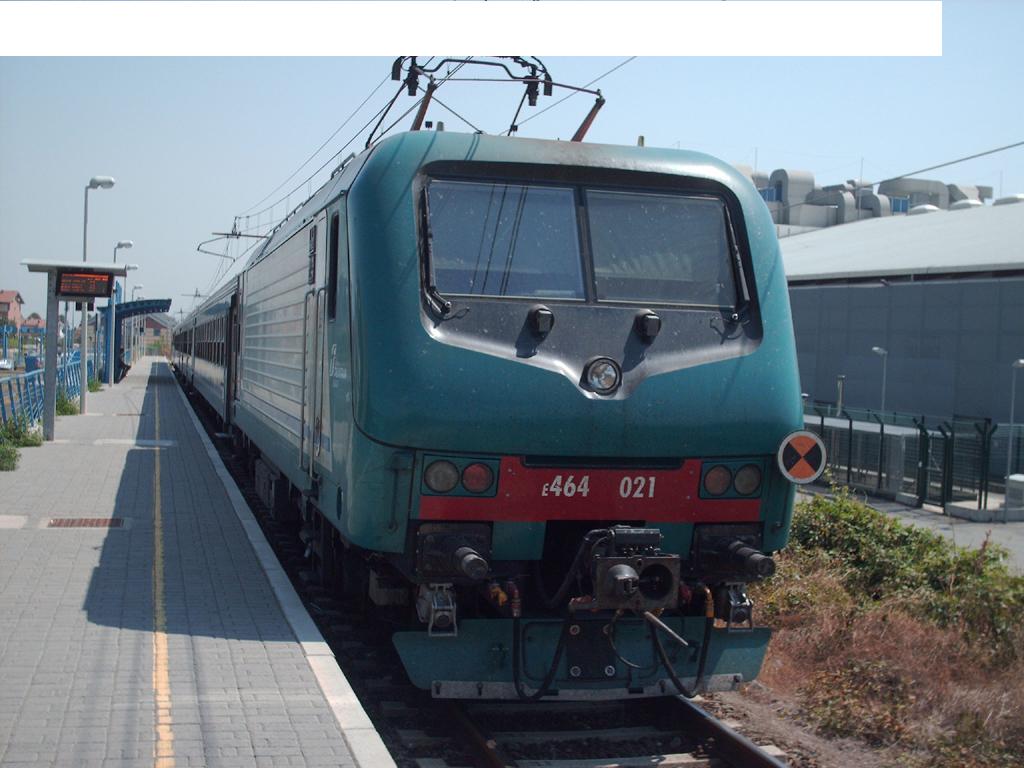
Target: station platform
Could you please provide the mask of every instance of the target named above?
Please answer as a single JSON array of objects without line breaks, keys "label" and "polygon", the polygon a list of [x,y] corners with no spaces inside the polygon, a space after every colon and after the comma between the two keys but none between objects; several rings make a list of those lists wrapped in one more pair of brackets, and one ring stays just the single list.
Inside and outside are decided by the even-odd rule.
[{"label": "station platform", "polygon": [[88,415],[57,418],[54,443],[22,450],[17,471],[0,473],[0,766],[391,766],[395,765],[275,557],[162,358],[147,358],[138,363],[121,383],[88,396]]}]

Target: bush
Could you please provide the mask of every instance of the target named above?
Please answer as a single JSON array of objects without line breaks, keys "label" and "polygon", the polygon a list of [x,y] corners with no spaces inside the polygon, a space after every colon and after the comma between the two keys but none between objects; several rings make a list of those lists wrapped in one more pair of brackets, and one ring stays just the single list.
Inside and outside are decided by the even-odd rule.
[{"label": "bush", "polygon": [[1024,751],[1024,632],[1018,619],[1024,608],[1024,577],[1008,570],[1003,549],[986,541],[979,549],[966,550],[927,530],[908,526],[852,499],[844,490],[799,503],[794,511],[789,548],[778,554],[776,575],[751,587],[751,593],[764,621],[776,628],[761,677],[772,688],[801,702],[803,714],[825,735],[854,737],[899,753],[908,768],[950,766],[995,768],[1018,763]]},{"label": "bush", "polygon": [[37,447],[43,444],[42,435],[36,430],[31,427],[27,414],[19,413],[0,425],[0,440],[16,447]]},{"label": "bush", "polygon": [[88,381],[88,391],[91,393],[98,392],[102,390],[101,382],[95,378],[90,378]]},{"label": "bush", "polygon": [[842,579],[849,592],[865,601],[902,600],[918,615],[943,627],[956,627],[970,643],[988,651],[993,662],[1001,663],[1024,656],[1024,638],[1019,619],[1024,603],[1024,577],[1011,573],[1005,563],[1008,554],[1003,548],[988,542],[975,550],[960,549],[941,536],[925,529],[908,526],[850,498],[844,490],[830,498],[819,496],[799,506],[791,530],[791,544],[796,550],[819,551],[841,562]]},{"label": "bush", "polygon": [[17,447],[6,441],[0,440],[0,471],[11,471],[16,469],[20,456]]},{"label": "bush", "polygon": [[79,412],[78,406],[74,399],[68,396],[67,392],[63,389],[58,389],[56,400],[56,414],[63,416],[77,415]]}]

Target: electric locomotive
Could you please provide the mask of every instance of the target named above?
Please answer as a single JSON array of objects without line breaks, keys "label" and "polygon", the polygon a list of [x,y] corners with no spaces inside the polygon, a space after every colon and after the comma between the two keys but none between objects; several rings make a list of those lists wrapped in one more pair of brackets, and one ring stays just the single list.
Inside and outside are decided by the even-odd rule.
[{"label": "electric locomotive", "polygon": [[[328,183],[278,227],[237,278],[180,324],[175,335],[175,365],[250,453],[259,491],[276,516],[297,520],[323,582],[387,613],[400,625],[392,640],[413,683],[440,698],[612,698],[726,689],[757,676],[771,631],[758,625],[744,586],[773,572],[772,554],[786,544],[796,480],[807,480],[821,463],[812,439],[793,435],[803,423],[787,288],[772,220],[756,189],[729,165],[693,152],[415,130],[388,138],[340,166]],[[220,345],[196,354],[206,327]],[[802,474],[785,470],[808,455]]]}]

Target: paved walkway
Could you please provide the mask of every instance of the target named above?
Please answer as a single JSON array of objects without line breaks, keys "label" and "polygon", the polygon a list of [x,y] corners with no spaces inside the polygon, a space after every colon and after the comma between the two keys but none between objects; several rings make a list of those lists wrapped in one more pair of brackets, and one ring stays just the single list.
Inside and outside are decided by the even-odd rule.
[{"label": "paved walkway", "polygon": [[[906,523],[931,530],[949,539],[958,546],[977,549],[987,538],[1008,550],[1010,554],[1010,567],[1024,574],[1024,522],[973,522],[946,515],[940,507],[929,505],[919,508],[877,498],[859,496],[871,507]],[[827,489],[815,487],[810,492],[827,493]]]},{"label": "paved walkway", "polygon": [[[55,443],[23,451],[19,469],[0,476],[0,765],[124,766],[387,765],[390,759],[311,620],[275,561],[236,488],[223,482],[226,473],[183,398],[166,363],[153,357],[139,363],[121,384],[88,397],[90,415],[57,418]],[[49,527],[54,518],[116,519],[123,527]]]}]

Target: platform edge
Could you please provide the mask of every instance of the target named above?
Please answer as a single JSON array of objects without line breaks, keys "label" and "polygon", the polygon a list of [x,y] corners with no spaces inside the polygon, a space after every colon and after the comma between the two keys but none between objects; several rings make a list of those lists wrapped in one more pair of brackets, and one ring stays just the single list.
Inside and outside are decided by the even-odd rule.
[{"label": "platform edge", "polygon": [[281,567],[248,505],[206,433],[176,379],[175,388],[225,490],[256,557],[270,585],[286,619],[335,718],[356,765],[368,768],[395,768],[395,763],[325,641]]}]

